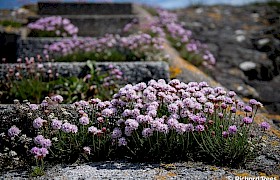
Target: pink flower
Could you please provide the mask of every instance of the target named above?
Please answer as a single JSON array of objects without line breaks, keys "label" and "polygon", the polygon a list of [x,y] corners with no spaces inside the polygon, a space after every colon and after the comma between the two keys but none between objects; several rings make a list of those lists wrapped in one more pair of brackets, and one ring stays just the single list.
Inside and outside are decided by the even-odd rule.
[{"label": "pink flower", "polygon": [[60,95],[55,95],[51,97],[52,100],[58,103],[61,103],[63,101],[63,97]]},{"label": "pink flower", "polygon": [[270,124],[266,122],[262,122],[259,126],[263,129],[266,130],[270,129]]},{"label": "pink flower", "polygon": [[229,133],[227,131],[223,131],[222,134],[223,137],[226,138],[228,137]]},{"label": "pink flower", "polygon": [[150,128],[144,128],[142,132],[143,137],[145,137],[145,138],[149,137],[153,135],[153,130]]},{"label": "pink flower", "polygon": [[120,128],[114,128],[114,131],[113,129],[111,137],[114,139],[120,138],[122,135],[122,130],[121,132]]},{"label": "pink flower", "polygon": [[41,143],[45,138],[41,135],[39,135],[34,138],[34,143],[39,144],[37,145],[41,145]]},{"label": "pink flower", "polygon": [[11,138],[12,137],[18,136],[21,131],[22,130],[18,130],[20,129],[15,126],[13,126],[8,130],[8,134]]},{"label": "pink flower", "polygon": [[236,125],[231,125],[233,126],[229,126],[228,130],[229,134],[235,134],[237,132],[237,128]]},{"label": "pink flower", "polygon": [[89,119],[87,115],[83,115],[79,120],[80,124],[84,125],[88,125],[89,123]]},{"label": "pink flower", "polygon": [[123,137],[121,138],[119,138],[118,142],[118,146],[126,146],[127,144],[127,142],[125,138]]},{"label": "pink flower", "polygon": [[202,125],[197,125],[195,129],[197,130],[195,131],[201,132],[205,130],[205,127]]},{"label": "pink flower", "polygon": [[33,121],[33,127],[36,129],[38,129],[42,127],[45,122],[47,122],[47,121],[42,119],[42,118],[39,117],[37,118]]},{"label": "pink flower", "polygon": [[253,119],[249,117],[244,117],[243,120],[244,123],[247,124],[251,124],[253,121]]},{"label": "pink flower", "polygon": [[45,148],[49,148],[52,144],[50,139],[45,139],[41,141],[40,142],[41,146]]},{"label": "pink flower", "polygon": [[58,119],[54,119],[53,118],[52,123],[51,125],[54,130],[56,130],[60,129],[62,125],[62,121],[56,120]]},{"label": "pink flower", "polygon": [[245,112],[252,112],[252,107],[248,106],[245,106],[244,109]]},{"label": "pink flower", "polygon": [[38,109],[38,105],[34,104],[30,104],[29,107],[31,110],[37,110]]},{"label": "pink flower", "polygon": [[44,157],[49,153],[47,149],[43,147],[42,148],[34,147],[31,149],[31,153],[35,155],[35,158],[39,159],[37,158],[43,158]]},{"label": "pink flower", "polygon": [[87,146],[85,146],[84,148],[83,146],[84,153],[89,155],[91,152],[91,148]]}]

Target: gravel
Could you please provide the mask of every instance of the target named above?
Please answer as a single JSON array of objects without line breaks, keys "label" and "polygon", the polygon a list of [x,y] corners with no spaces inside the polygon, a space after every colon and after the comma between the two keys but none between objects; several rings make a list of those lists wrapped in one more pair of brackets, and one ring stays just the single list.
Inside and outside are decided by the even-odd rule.
[{"label": "gravel", "polygon": [[49,179],[57,180],[64,179],[79,180],[83,179],[87,180],[94,179],[151,179],[184,179],[188,180],[199,179],[203,180],[212,179],[233,179],[235,175],[240,174],[246,174],[249,176],[256,176],[259,174],[256,172],[244,170],[236,170],[207,165],[197,162],[189,162],[169,164],[154,164],[138,163],[116,162],[106,161],[108,162],[101,162],[77,165],[72,165],[66,166],[58,165],[53,167],[46,170],[46,174],[44,176],[35,178],[30,178],[27,171],[21,172],[7,172],[0,176],[0,179],[36,179],[40,180]]}]

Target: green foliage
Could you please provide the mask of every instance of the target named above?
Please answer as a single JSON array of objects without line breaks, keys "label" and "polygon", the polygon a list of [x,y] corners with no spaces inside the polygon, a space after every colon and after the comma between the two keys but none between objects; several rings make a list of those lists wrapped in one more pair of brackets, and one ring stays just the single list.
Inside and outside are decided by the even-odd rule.
[{"label": "green foliage", "polygon": [[45,31],[35,30],[31,30],[31,31],[28,36],[31,37],[61,37],[63,36],[59,36],[54,32],[56,31]]},{"label": "green foliage", "polygon": [[179,39],[174,38],[170,36],[167,36],[167,38],[171,45],[179,52],[181,57],[194,65],[198,67],[202,65],[203,61],[202,54],[195,53],[191,52],[193,53],[188,52],[185,46],[187,45],[182,43],[181,43]]},{"label": "green foliage", "polygon": [[43,159],[35,159],[36,161],[36,167],[35,165],[32,169],[32,172],[30,174],[31,177],[36,177],[45,175],[44,167],[44,163]]},{"label": "green foliage", "polygon": [[208,159],[213,161],[215,164],[225,166],[238,167],[243,165],[254,156],[258,149],[255,145],[257,144],[257,140],[250,137],[251,133],[254,128],[252,126],[244,125],[239,126],[239,132],[233,135],[228,135],[228,137],[223,137],[222,133],[228,130],[229,126],[235,123],[236,120],[230,117],[226,117],[221,119],[215,116],[214,124],[209,124],[207,130],[197,134],[193,134],[194,139],[198,144],[202,151],[202,153],[205,153],[209,156]]},{"label": "green foliage", "polygon": [[2,20],[1,22],[0,20],[0,25],[6,27],[11,27],[18,28],[22,27],[22,23],[10,20]]},{"label": "green foliage", "polygon": [[30,176],[32,177],[36,177],[45,175],[44,169],[43,169],[40,167],[37,166],[33,168],[31,173]]},{"label": "green foliage", "polygon": [[[109,99],[117,90],[118,85],[117,84],[118,79],[114,76],[109,75],[110,70],[98,70],[94,66],[92,62],[88,62],[87,64],[90,70],[89,74],[91,78],[80,77],[60,77],[48,79],[41,78],[43,77],[38,78],[38,76],[30,75],[24,78],[16,79],[10,79],[6,82],[1,82],[1,95],[0,93],[1,102],[6,102],[11,103],[12,99],[25,100],[29,100],[29,102],[38,104],[47,96],[51,97],[53,95],[58,94],[64,97],[64,103],[72,103],[78,100],[84,99],[87,100],[94,97],[97,97],[103,100]],[[105,81],[104,80],[109,77],[112,82],[105,86],[104,85]]]},{"label": "green foliage", "polygon": [[107,51],[98,52],[92,51],[94,52],[78,52],[64,56],[57,57],[56,60],[58,62],[81,62],[89,60],[93,60],[97,62],[107,62],[105,61],[112,62],[132,61],[142,61],[146,59],[145,55],[139,55],[132,51],[124,50],[110,49],[105,50]]},{"label": "green foliage", "polygon": [[42,81],[38,79],[34,78],[27,79],[23,78],[22,80],[14,80],[11,85],[10,92],[9,91],[10,96],[20,100],[25,100],[29,99],[31,103],[40,103],[42,99],[46,96],[48,96],[48,94],[52,88],[55,81],[45,82]]}]

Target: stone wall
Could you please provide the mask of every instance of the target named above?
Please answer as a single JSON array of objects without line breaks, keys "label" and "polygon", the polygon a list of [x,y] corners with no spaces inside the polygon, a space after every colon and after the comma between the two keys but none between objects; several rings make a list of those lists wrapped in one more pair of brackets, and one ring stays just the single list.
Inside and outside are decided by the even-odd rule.
[{"label": "stone wall", "polygon": [[[123,33],[122,31],[126,24],[127,24],[138,18],[136,15],[129,15],[123,14],[125,15],[62,15],[60,16],[66,18],[70,19],[71,23],[78,27],[79,29],[78,36],[85,36],[98,37],[103,36],[106,34],[118,34],[122,35]],[[37,20],[41,17],[46,17],[44,16],[33,16],[35,17],[31,17],[27,20],[30,22],[33,22]]]},{"label": "stone wall", "polygon": [[19,39],[17,42],[17,58],[34,57],[36,57],[39,53],[39,55],[43,55],[43,53],[45,45],[48,45],[52,43],[61,39],[62,38],[34,38],[30,37],[30,38],[23,39]]},{"label": "stone wall", "polygon": [[134,12],[134,7],[132,3],[78,3],[72,2],[74,3],[48,2],[38,2],[38,16],[30,17],[27,22],[33,22],[42,17],[51,16],[59,16],[70,19],[73,24],[79,28],[78,36],[90,36],[94,37],[99,36],[103,36],[108,33],[121,34],[123,29],[125,25],[131,22],[135,19],[137,19],[137,16]]},{"label": "stone wall", "polygon": [[131,3],[80,3],[74,3],[76,2],[70,3],[50,2],[39,2],[38,5],[38,14],[41,15],[78,15],[76,14],[85,15],[113,15],[128,14],[132,14],[133,12],[133,7]]},{"label": "stone wall", "polygon": [[[134,84],[140,82],[147,82],[152,79],[162,79],[169,80],[169,65],[165,62],[96,62],[95,65],[101,69],[111,64],[115,67],[119,68],[123,73],[124,78],[121,83],[122,84],[130,83]],[[52,70],[58,73],[62,76],[66,77],[73,76],[79,76],[86,75],[89,69],[86,66],[86,62],[66,63],[56,63],[52,63]],[[17,64],[0,64],[0,79],[4,79],[4,78],[8,71],[9,67],[15,67]],[[45,63],[45,68],[47,65]],[[46,71],[49,69],[45,69]]]},{"label": "stone wall", "polygon": [[[128,83],[134,84],[140,82],[147,82],[152,79],[158,80],[159,79],[164,79],[169,82],[169,65],[165,62],[113,62],[115,63],[106,62],[102,63],[98,62],[96,66],[102,69],[102,68],[111,64],[115,67],[118,67],[123,73],[123,77],[126,77],[119,83],[123,84]],[[24,109],[19,108],[19,106],[15,105],[6,105],[0,104],[0,120],[1,124],[0,131],[1,132],[8,129],[12,124],[21,124],[24,120],[24,116],[27,114],[20,111]],[[85,67],[86,63],[52,63],[52,69],[58,73],[63,76],[79,76],[87,73],[88,68]],[[8,66],[16,66],[16,64],[0,64],[0,81],[6,75],[8,70]],[[70,111],[75,114],[74,109],[69,105],[63,105]]]}]

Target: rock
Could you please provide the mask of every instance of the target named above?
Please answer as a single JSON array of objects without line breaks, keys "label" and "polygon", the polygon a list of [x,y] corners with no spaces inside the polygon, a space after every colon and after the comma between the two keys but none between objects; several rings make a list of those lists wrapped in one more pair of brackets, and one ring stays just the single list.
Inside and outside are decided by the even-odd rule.
[{"label": "rock", "polygon": [[[121,70],[125,79],[122,80],[123,83],[132,83],[147,82],[152,79],[162,79],[169,80],[169,65],[165,62],[157,61],[141,61],[137,62],[95,62],[96,67],[103,68],[107,67],[111,64]],[[60,73],[59,74],[64,77],[78,76],[82,76],[83,73],[87,74],[88,68],[85,68],[87,62],[74,62],[72,63],[62,62],[51,63],[54,72]],[[13,66],[14,68],[15,64],[0,64],[0,80],[4,78],[9,68],[7,68]],[[47,65],[47,63],[43,63],[45,68]],[[43,69],[46,70],[48,69]]]},{"label": "rock", "polygon": [[242,42],[247,39],[246,38],[244,35],[239,35],[237,36],[236,37],[236,41],[238,42]]},{"label": "rock", "polygon": [[[214,6],[202,7],[204,11],[199,11],[199,14],[194,12],[198,9],[191,7],[185,10],[178,10],[180,13],[180,20],[187,22],[199,22],[204,28],[192,26],[191,29],[195,38],[207,44],[214,44],[218,48],[210,48],[218,62],[211,72],[212,77],[228,89],[235,90],[240,95],[244,97],[256,97],[260,100],[264,99],[266,107],[270,109],[270,112],[279,112],[280,107],[280,103],[267,101],[273,100],[273,96],[279,96],[273,90],[278,91],[280,79],[274,77],[280,74],[280,43],[279,8],[274,8],[265,5],[259,6],[248,5],[239,7],[229,6]],[[265,86],[266,92],[262,90],[262,86]],[[272,84],[272,79],[278,86]],[[256,82],[261,82],[264,84],[260,85]],[[267,20],[272,24],[266,24]],[[211,27],[215,24],[215,30]],[[250,83],[251,80],[257,83]]]},{"label": "rock", "polygon": [[194,11],[198,14],[200,14],[204,12],[204,9],[202,8],[198,8]]},{"label": "rock", "polygon": [[238,29],[238,30],[235,31],[235,34],[238,35],[245,35],[246,33],[246,31]]},{"label": "rock", "polygon": [[265,103],[267,103],[280,102],[280,82],[268,81],[264,81],[252,80],[254,81],[249,81],[248,84],[256,88],[256,89],[260,94],[260,100]]},{"label": "rock", "polygon": [[248,71],[256,69],[257,65],[255,62],[250,61],[246,61],[242,63],[239,65],[239,68],[244,71]]},{"label": "rock", "polygon": [[266,38],[262,39],[259,39],[257,42],[258,45],[261,46],[268,44],[270,41],[270,39]]}]

